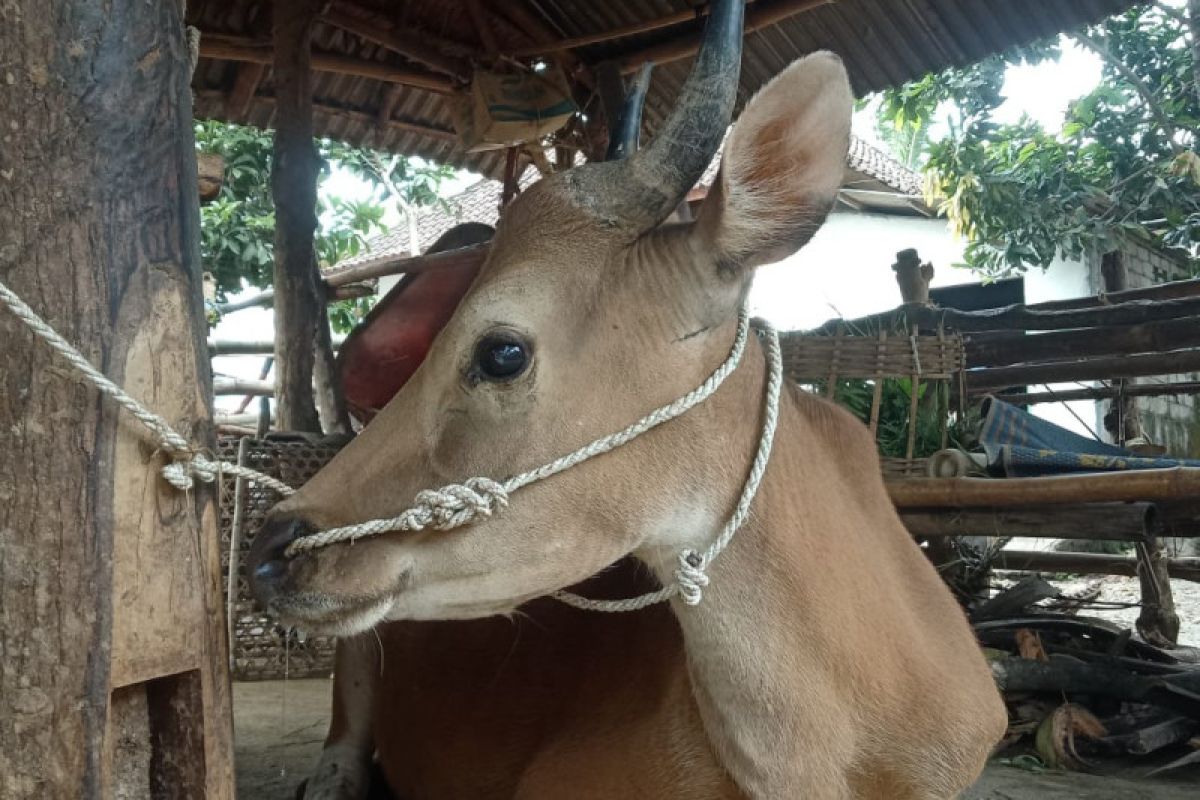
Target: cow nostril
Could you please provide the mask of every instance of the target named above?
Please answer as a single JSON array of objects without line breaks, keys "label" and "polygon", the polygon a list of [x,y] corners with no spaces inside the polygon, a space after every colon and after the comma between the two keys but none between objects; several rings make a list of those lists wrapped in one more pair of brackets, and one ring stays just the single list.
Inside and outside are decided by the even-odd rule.
[{"label": "cow nostril", "polygon": [[276,559],[263,562],[257,565],[254,570],[254,575],[257,580],[264,581],[269,581],[279,579],[286,571],[286,564],[281,560]]},{"label": "cow nostril", "polygon": [[297,517],[277,517],[268,520],[260,529],[251,544],[248,564],[250,571],[252,587],[261,600],[265,601],[280,591],[288,578],[290,560],[286,554],[287,547],[298,538],[311,533],[313,529],[306,521]]}]

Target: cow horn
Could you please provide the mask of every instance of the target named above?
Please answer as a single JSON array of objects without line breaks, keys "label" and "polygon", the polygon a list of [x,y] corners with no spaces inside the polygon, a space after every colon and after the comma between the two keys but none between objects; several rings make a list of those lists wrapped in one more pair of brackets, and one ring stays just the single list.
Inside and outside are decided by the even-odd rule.
[{"label": "cow horn", "polygon": [[735,101],[740,69],[744,6],[743,0],[713,0],[701,43],[693,68],[681,91],[673,112],[649,145],[624,160],[583,165],[566,174],[581,204],[606,224],[631,228],[639,233],[652,228],[668,216],[698,180],[717,151],[730,122]]},{"label": "cow horn", "polygon": [[618,161],[638,151],[642,116],[645,98],[650,84],[651,75],[654,66],[652,62],[646,62],[642,66],[628,91],[617,119],[610,132],[610,139],[604,161]]}]

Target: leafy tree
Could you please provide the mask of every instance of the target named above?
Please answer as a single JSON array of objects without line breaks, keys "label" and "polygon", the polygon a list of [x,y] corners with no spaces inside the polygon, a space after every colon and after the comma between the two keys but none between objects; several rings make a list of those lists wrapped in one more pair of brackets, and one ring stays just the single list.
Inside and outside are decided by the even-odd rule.
[{"label": "leafy tree", "polygon": [[[196,122],[195,133],[198,150],[221,154],[225,164],[224,180],[219,196],[201,208],[201,254],[205,269],[214,276],[219,299],[242,289],[244,282],[259,288],[269,288],[273,277],[274,211],[270,185],[272,134],[254,128],[212,121]],[[352,170],[376,186],[386,199],[400,199],[410,216],[418,207],[438,201],[439,185],[454,172],[447,167],[351,147],[324,139],[316,143],[323,162],[321,181],[328,177],[334,164]],[[357,253],[370,233],[382,229],[385,206],[378,200],[354,201],[332,196],[319,191],[318,226],[315,243],[319,263],[326,267]],[[368,302],[362,300],[337,303],[331,315],[336,329],[347,330],[370,307]],[[368,166],[389,164],[386,179]]]},{"label": "leafy tree", "polygon": [[1049,132],[1027,117],[1014,124],[997,124],[993,114],[1002,101],[1003,72],[1009,65],[1052,58],[1059,53],[1055,42],[987,58],[978,64],[934,74],[884,93],[879,108],[880,123],[901,138],[928,124],[943,103],[953,106],[948,135],[928,144],[923,155],[927,194],[968,241],[964,258],[970,267],[993,277],[1049,265],[1057,255],[1079,259],[1085,252],[1114,250],[1126,236],[1180,248],[1195,256],[1200,237],[1200,159],[1195,152],[1195,133],[1200,120],[1200,83],[1195,52],[1200,45],[1192,29],[1200,23],[1200,0],[1191,0],[1188,9],[1164,2],[1140,6],[1069,37],[1100,57],[1103,67],[1102,84],[1070,105],[1061,130]]}]

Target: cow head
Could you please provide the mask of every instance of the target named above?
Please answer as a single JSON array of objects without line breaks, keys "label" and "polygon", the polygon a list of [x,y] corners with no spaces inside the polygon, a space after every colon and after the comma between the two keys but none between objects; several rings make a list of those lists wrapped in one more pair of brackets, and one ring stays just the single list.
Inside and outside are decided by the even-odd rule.
[{"label": "cow head", "polygon": [[393,533],[286,556],[291,540],[317,530],[396,514],[410,505],[417,491],[480,476],[500,479],[536,467],[617,429],[688,391],[726,357],[753,268],[796,251],[817,229],[835,198],[844,171],[852,96],[841,62],[829,53],[814,54],[790,66],[751,99],[726,142],[721,172],[695,223],[659,226],[697,181],[725,135],[735,99],[741,35],[741,0],[715,2],[701,51],[672,115],[650,145],[622,161],[587,164],[543,179],[517,198],[505,211],[480,274],[410,380],[357,438],[296,494],[278,505],[255,544],[250,563],[258,595],[281,619],[317,630],[353,633],[385,619],[469,618],[508,612],[532,598],[580,581],[633,551],[665,544],[685,505],[713,488],[689,483],[689,460],[713,457],[713,448],[671,422],[613,452],[521,490],[504,512],[454,530]]}]

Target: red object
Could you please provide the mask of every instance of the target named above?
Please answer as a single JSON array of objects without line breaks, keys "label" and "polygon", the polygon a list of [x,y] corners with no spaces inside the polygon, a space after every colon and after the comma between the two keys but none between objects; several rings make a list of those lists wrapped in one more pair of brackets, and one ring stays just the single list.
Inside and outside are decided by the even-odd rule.
[{"label": "red object", "polygon": [[404,277],[369,313],[347,338],[340,349],[337,361],[339,377],[350,412],[364,425],[383,408],[411,377],[427,355],[435,337],[450,319],[482,266],[482,260]]}]

